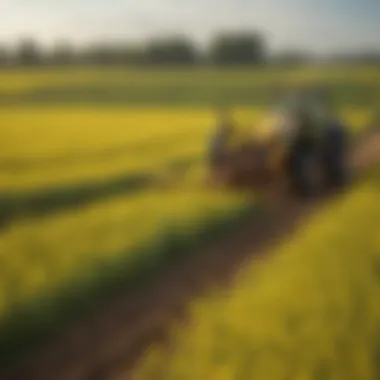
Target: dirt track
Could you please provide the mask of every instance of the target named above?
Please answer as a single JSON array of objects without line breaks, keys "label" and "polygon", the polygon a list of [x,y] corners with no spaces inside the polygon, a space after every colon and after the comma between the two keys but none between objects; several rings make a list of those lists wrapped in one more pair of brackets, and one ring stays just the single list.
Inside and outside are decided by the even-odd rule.
[{"label": "dirt track", "polygon": [[[17,372],[7,376],[0,376],[4,380],[12,379],[33,380],[113,380],[117,377],[126,379],[136,361],[150,344],[157,342],[168,342],[168,327],[172,321],[186,318],[186,306],[192,298],[205,292],[215,285],[227,286],[247,260],[260,259],[268,249],[295,229],[328,199],[311,202],[295,202],[288,199],[268,206],[267,212],[260,218],[254,218],[237,232],[224,238],[220,241],[205,247],[159,275],[150,285],[136,294],[119,299],[94,317],[63,333],[62,337],[20,367]],[[361,170],[380,160],[380,133],[377,133],[371,140],[357,150],[353,164],[356,168]]]}]

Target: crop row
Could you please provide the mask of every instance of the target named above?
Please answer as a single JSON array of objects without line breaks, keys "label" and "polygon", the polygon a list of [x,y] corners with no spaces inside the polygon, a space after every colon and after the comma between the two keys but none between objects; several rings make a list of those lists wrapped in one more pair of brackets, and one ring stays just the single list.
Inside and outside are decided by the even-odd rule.
[{"label": "crop row", "polygon": [[[136,110],[102,111],[88,110],[80,114],[74,111],[50,110],[28,110],[16,115],[8,110],[1,116],[5,124],[13,128],[5,129],[5,136],[8,143],[0,155],[0,220],[2,227],[21,217],[49,214],[62,210],[80,206],[111,197],[146,189],[154,185],[162,174],[186,172],[194,163],[205,158],[204,152],[209,130],[206,125],[211,124],[210,115],[204,110],[167,110],[154,109]],[[263,115],[259,110],[238,109],[235,113],[241,129],[241,140],[253,137],[265,131],[261,126],[260,119]],[[370,112],[364,109],[346,110],[342,113],[353,131],[357,131],[369,120]],[[108,118],[114,121],[109,129],[104,127]],[[55,120],[59,121],[58,125],[52,127]]]},{"label": "crop row", "polygon": [[380,241],[379,237],[380,215],[379,175],[376,176],[316,216],[312,222],[301,227],[297,233],[281,247],[270,253],[267,262],[248,267],[227,294],[220,292],[195,303],[190,326],[185,330],[181,329],[175,334],[176,350],[168,359],[165,351],[158,348],[154,349],[143,360],[135,374],[135,379],[221,379],[225,380],[250,379],[378,379],[380,374],[379,360],[380,344]]},{"label": "crop row", "polygon": [[239,68],[221,69],[212,68],[191,70],[170,68],[157,70],[130,68],[101,70],[79,69],[35,71],[8,71],[1,73],[0,104],[5,105],[32,104],[42,106],[48,104],[64,104],[69,105],[92,104],[110,106],[117,104],[132,104],[139,105],[156,104],[165,105],[194,104],[201,105],[235,103],[248,105],[271,104],[274,94],[283,90],[285,86],[297,84],[322,85],[329,89],[341,105],[369,104],[379,98],[379,70],[374,67],[323,67],[281,69],[273,68],[255,70]]},{"label": "crop row", "polygon": [[25,345],[38,340],[48,332],[107,296],[120,287],[129,291],[138,284],[144,282],[162,266],[180,258],[206,240],[214,238],[221,231],[232,226],[255,206],[246,196],[241,195],[182,189],[178,191],[162,192],[156,189],[132,196],[116,197],[109,200],[73,211],[44,218],[17,223],[0,235],[0,356],[5,358]]}]

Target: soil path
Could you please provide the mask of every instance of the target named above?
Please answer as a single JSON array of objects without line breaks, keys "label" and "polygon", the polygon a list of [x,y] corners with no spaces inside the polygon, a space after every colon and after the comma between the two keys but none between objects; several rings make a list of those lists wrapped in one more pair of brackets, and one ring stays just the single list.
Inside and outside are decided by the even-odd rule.
[{"label": "soil path", "polygon": [[[94,316],[62,333],[61,337],[53,342],[10,373],[0,376],[3,380],[112,380],[116,378],[128,379],[134,364],[151,344],[168,342],[170,324],[174,321],[185,320],[187,312],[186,308],[191,299],[208,291],[214,286],[227,286],[246,262],[264,257],[265,252],[286,237],[325,203],[332,198],[327,198],[305,202],[286,199],[269,204],[265,213],[259,218],[254,218],[237,231],[185,258],[182,262],[163,271],[147,286],[134,294],[120,298]],[[353,157],[353,165],[357,170],[362,170],[380,160],[380,133],[376,133],[357,148]]]}]

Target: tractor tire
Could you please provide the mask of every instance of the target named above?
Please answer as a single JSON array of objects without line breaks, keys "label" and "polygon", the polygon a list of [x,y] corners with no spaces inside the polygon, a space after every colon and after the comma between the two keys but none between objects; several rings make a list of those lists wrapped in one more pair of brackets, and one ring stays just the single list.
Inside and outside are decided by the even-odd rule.
[{"label": "tractor tire", "polygon": [[321,193],[323,186],[323,174],[321,162],[321,158],[317,150],[306,147],[301,144],[296,144],[291,150],[287,165],[289,167],[287,168],[288,178],[292,193],[299,197],[305,198],[314,197]]},{"label": "tractor tire", "polygon": [[348,157],[348,134],[342,126],[338,125],[335,129],[328,130],[325,135],[323,147],[323,167],[325,182],[325,186],[329,189],[337,189],[345,187],[349,183],[351,175],[350,176]]},{"label": "tractor tire", "polygon": [[302,155],[298,158],[297,169],[295,173],[296,187],[295,187],[297,195],[305,197],[315,196],[319,194],[321,190],[321,168],[320,161],[317,155],[311,153],[307,153]]}]

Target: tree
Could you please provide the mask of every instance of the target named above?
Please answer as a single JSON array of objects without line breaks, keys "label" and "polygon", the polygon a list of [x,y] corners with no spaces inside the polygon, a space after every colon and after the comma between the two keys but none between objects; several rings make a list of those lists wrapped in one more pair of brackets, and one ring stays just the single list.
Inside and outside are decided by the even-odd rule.
[{"label": "tree", "polygon": [[120,56],[119,55],[120,63],[123,64],[130,64],[132,65],[139,64],[143,63],[144,51],[141,47],[131,46],[124,46],[122,47],[121,47],[119,52]]},{"label": "tree", "polygon": [[5,46],[0,46],[0,66],[2,67],[7,66],[10,62],[11,58],[10,54],[8,50]]},{"label": "tree", "polygon": [[193,43],[185,38],[179,37],[175,37],[164,40],[154,40],[150,42],[145,50],[145,62],[149,64],[162,64],[185,65],[191,65],[196,63],[198,59],[198,55]]},{"label": "tree", "polygon": [[82,57],[84,62],[86,63],[100,65],[106,65],[111,63],[115,60],[115,56],[112,47],[105,44],[95,44],[82,52]]},{"label": "tree", "polygon": [[50,62],[55,65],[66,65],[74,63],[75,59],[75,54],[74,50],[68,42],[62,41],[58,41],[60,42],[57,42],[55,46],[54,46],[50,56]]},{"label": "tree", "polygon": [[42,52],[40,50],[37,44],[33,40],[29,39],[23,39],[20,43],[17,49],[16,54],[16,59],[19,64],[29,66],[36,65],[40,64],[43,60]]},{"label": "tree", "polygon": [[137,47],[124,44],[112,44],[106,43],[104,44],[96,44],[81,51],[78,55],[77,60],[83,63],[93,65],[120,65],[137,64],[141,63],[143,54],[142,48]]},{"label": "tree", "polygon": [[237,64],[248,65],[256,65],[263,62],[266,54],[265,49],[265,45],[263,37],[257,33],[247,33],[242,32],[238,33],[223,33],[216,37],[212,42],[209,52],[210,61],[219,65],[233,65]]}]

